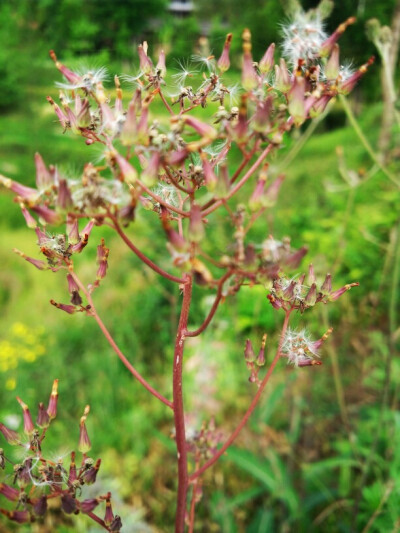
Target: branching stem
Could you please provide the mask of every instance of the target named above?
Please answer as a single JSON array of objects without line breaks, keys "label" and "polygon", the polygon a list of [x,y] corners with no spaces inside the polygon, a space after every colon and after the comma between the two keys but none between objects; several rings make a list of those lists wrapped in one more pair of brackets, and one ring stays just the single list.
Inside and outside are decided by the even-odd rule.
[{"label": "branching stem", "polygon": [[281,348],[289,322],[289,318],[292,310],[290,309],[286,312],[281,334],[279,344],[274,358],[261,384],[248,409],[243,417],[231,435],[217,453],[200,468],[193,473],[189,478],[189,482],[192,483],[210,467],[221,457],[238,436],[257,405],[263,391],[268,382],[273,371],[281,355]]},{"label": "branching stem", "polygon": [[90,310],[91,314],[95,319],[105,337],[122,362],[131,373],[149,392],[163,403],[172,409],[174,404],[165,398],[151,386],[133,366],[119,348],[108,330],[99,316],[96,309],[91,295],[74,271],[70,269],[70,273],[79,287],[82,291],[91,307]]}]

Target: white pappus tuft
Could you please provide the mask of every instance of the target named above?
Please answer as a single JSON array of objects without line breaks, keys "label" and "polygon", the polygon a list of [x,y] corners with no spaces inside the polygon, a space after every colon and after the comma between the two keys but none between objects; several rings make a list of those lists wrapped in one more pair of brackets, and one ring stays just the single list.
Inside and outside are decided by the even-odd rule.
[{"label": "white pappus tuft", "polygon": [[81,69],[77,71],[77,75],[80,77],[80,81],[75,83],[63,83],[57,82],[56,85],[59,88],[68,90],[82,88],[88,91],[94,91],[97,84],[105,81],[108,77],[108,72],[105,67],[101,67],[95,70],[89,69]]},{"label": "white pappus tuft", "polygon": [[296,67],[299,59],[310,60],[314,59],[318,54],[322,44],[326,40],[327,36],[323,24],[321,17],[315,12],[310,13],[298,12],[295,16],[293,20],[289,21],[288,24],[282,26],[283,35],[284,39],[282,44],[284,56],[288,59],[293,67]]},{"label": "white pappus tuft", "polygon": [[286,333],[281,350],[282,355],[287,357],[288,361],[288,364],[292,364],[295,366],[304,366],[304,363],[320,356],[319,355],[316,342],[311,339],[309,335],[304,329],[299,331],[291,330],[289,329]]}]

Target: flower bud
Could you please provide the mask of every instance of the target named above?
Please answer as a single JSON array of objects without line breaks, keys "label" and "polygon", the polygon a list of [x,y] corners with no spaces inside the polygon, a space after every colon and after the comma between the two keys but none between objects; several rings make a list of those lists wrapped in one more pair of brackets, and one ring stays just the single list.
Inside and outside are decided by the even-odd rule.
[{"label": "flower bud", "polygon": [[130,146],[134,144],[136,140],[137,134],[136,108],[136,100],[132,100],[129,104],[127,113],[123,127],[120,136],[121,143],[125,146]]},{"label": "flower bud", "polygon": [[69,468],[68,483],[69,485],[73,484],[76,480],[77,479],[77,475],[75,459],[75,451],[71,452],[70,464]]},{"label": "flower bud", "polygon": [[79,234],[79,230],[78,223],[77,219],[73,217],[70,215],[67,216],[66,227],[66,232],[68,236],[68,242],[73,245],[78,243],[80,239]]},{"label": "flower bud", "polygon": [[165,54],[164,50],[161,50],[159,54],[158,62],[156,66],[156,69],[159,73],[162,78],[164,78],[166,74],[167,70],[166,69]]},{"label": "flower bud", "polygon": [[122,156],[119,153],[115,152],[114,156],[120,168],[123,179],[127,183],[132,184],[136,182],[137,178],[137,172],[135,168]]},{"label": "flower bud", "polygon": [[61,507],[63,511],[67,514],[71,514],[74,513],[77,509],[77,501],[70,493],[66,492],[64,492],[61,497]]},{"label": "flower bud", "polygon": [[71,249],[70,249],[72,253],[81,253],[88,243],[88,239],[91,232],[93,228],[95,223],[95,219],[91,219],[86,225],[83,229],[81,233],[82,237],[81,237],[79,242],[71,247]]},{"label": "flower bud", "polygon": [[354,286],[359,286],[359,282],[348,284],[341,288],[329,294],[328,299],[330,301],[335,301]]},{"label": "flower bud", "polygon": [[315,282],[316,280],[313,265],[311,264],[309,265],[308,280],[310,284],[316,283]]},{"label": "flower bud", "polygon": [[278,309],[282,308],[282,304],[281,300],[274,297],[273,295],[269,294],[268,293],[267,297],[273,307],[278,310]]},{"label": "flower bud", "polygon": [[37,227],[37,223],[33,216],[30,213],[21,202],[20,206],[21,210],[27,224],[28,228],[34,229]]},{"label": "flower bud", "polygon": [[264,206],[264,191],[267,178],[267,173],[266,171],[268,167],[266,165],[260,175],[255,188],[249,200],[249,207],[251,211],[257,211]]},{"label": "flower bud", "polygon": [[321,293],[322,293],[325,295],[331,293],[332,289],[332,279],[331,274],[328,273],[320,289]]},{"label": "flower bud", "polygon": [[75,98],[75,112],[76,116],[77,124],[79,128],[88,128],[92,123],[92,118],[90,112],[90,105],[88,99],[86,98],[82,101],[78,93]]},{"label": "flower bud", "polygon": [[100,467],[101,461],[101,459],[98,459],[95,464],[83,472],[82,479],[83,480],[85,484],[90,485],[94,483],[95,483],[98,471]]},{"label": "flower bud", "polygon": [[218,181],[212,166],[205,153],[201,152],[201,157],[203,169],[205,185],[210,191],[214,191],[216,187]]},{"label": "flower bud", "polygon": [[253,363],[256,359],[256,358],[251,341],[249,340],[251,339],[247,339],[246,341],[244,353],[245,361],[248,363]]},{"label": "flower bud", "polygon": [[203,138],[209,141],[214,140],[217,136],[217,131],[213,127],[208,124],[201,121],[200,120],[189,115],[184,115],[182,118],[185,123],[192,128]]},{"label": "flower bud", "polygon": [[230,66],[230,63],[229,54],[232,38],[232,33],[228,33],[230,34],[227,34],[223,50],[221,55],[217,62],[217,65],[219,69],[222,74],[228,70]]},{"label": "flower bud", "polygon": [[269,73],[273,68],[274,64],[274,59],[275,43],[271,43],[271,44],[267,49],[264,55],[258,64],[260,72],[265,75]]},{"label": "flower bud", "polygon": [[310,118],[315,118],[321,115],[325,110],[329,102],[331,101],[332,97],[331,95],[322,95],[322,96],[312,103],[312,105],[309,111]]},{"label": "flower bud", "polygon": [[317,294],[316,284],[314,282],[306,295],[305,300],[304,300],[307,306],[314,306],[316,302]]},{"label": "flower bud", "polygon": [[39,153],[35,153],[36,178],[36,184],[38,189],[41,190],[49,188],[53,183],[52,177],[49,172],[45,165],[44,161]]},{"label": "flower bud", "polygon": [[46,98],[47,100],[53,108],[64,130],[64,131],[69,127],[69,123],[68,119],[61,109],[60,108],[49,95]]},{"label": "flower bud", "polygon": [[346,95],[352,91],[359,80],[367,71],[368,67],[375,61],[373,55],[368,61],[349,77],[340,84],[338,93]]},{"label": "flower bud", "polygon": [[24,432],[29,435],[31,435],[35,430],[35,429],[29,409],[27,405],[17,396],[17,400],[23,410]]},{"label": "flower bud", "polygon": [[34,201],[38,194],[38,190],[23,185],[10,179],[5,177],[0,174],[0,184],[9,189],[19,196],[25,200],[30,200]]},{"label": "flower bud", "polygon": [[265,134],[269,132],[271,125],[271,117],[273,101],[273,97],[269,97],[263,102],[259,102],[257,105],[256,111],[253,118],[252,123],[253,130]]},{"label": "flower bud", "polygon": [[119,533],[122,527],[122,523],[121,519],[119,515],[115,515],[115,516],[109,527],[109,531],[113,533]]},{"label": "flower bud", "polygon": [[109,493],[107,494],[106,503],[106,507],[104,519],[104,523],[108,526],[111,524],[114,518],[111,502],[111,494]]},{"label": "flower bud", "polygon": [[47,413],[50,418],[50,420],[53,420],[56,416],[57,412],[58,392],[58,379],[54,379],[52,389],[47,410]]},{"label": "flower bud", "polygon": [[39,428],[46,428],[49,426],[50,422],[50,418],[43,403],[39,403],[38,413],[36,423]]},{"label": "flower bud", "polygon": [[54,62],[56,67],[71,84],[74,85],[79,84],[81,81],[81,77],[77,74],[68,69],[67,67],[60,62],[59,62],[55,53],[53,50],[50,50],[49,54],[51,58]]},{"label": "flower bud", "polygon": [[340,66],[339,59],[339,45],[335,44],[329,59],[325,67],[325,75],[328,80],[334,80],[338,77],[339,73]]},{"label": "flower bud", "polygon": [[47,510],[47,496],[43,494],[33,505],[33,511],[36,516],[44,516]]},{"label": "flower bud", "polygon": [[319,55],[322,57],[327,57],[331,52],[334,46],[337,41],[347,28],[350,25],[356,22],[356,17],[349,17],[344,23],[340,24],[334,32],[323,42],[319,51]]},{"label": "flower bud", "polygon": [[161,156],[159,152],[155,151],[151,156],[147,163],[146,168],[142,172],[140,178],[143,183],[148,187],[153,187],[158,182],[159,169],[161,161]]},{"label": "flower bud", "polygon": [[84,413],[80,420],[80,433],[79,438],[78,449],[81,453],[86,454],[91,448],[91,444],[87,431],[85,421],[86,423],[87,415],[89,414],[90,408],[88,404],[85,408]]},{"label": "flower bud", "polygon": [[79,293],[79,287],[75,281],[75,280],[71,274],[67,274],[68,289],[70,294],[71,294],[71,303],[74,305],[78,306],[82,304],[82,299]]},{"label": "flower bud", "polygon": [[256,88],[258,85],[259,80],[253,65],[253,59],[250,51],[245,51],[243,55],[242,68],[242,79],[241,77],[243,87],[246,91],[250,91]]},{"label": "flower bud", "polygon": [[7,442],[12,445],[20,444],[20,441],[18,433],[6,427],[4,424],[0,423],[0,431],[3,435]]},{"label": "flower bud", "polygon": [[138,48],[138,52],[140,64],[140,69],[144,74],[148,74],[152,72],[153,68],[153,65],[151,60],[147,55],[147,42],[145,41],[144,43],[139,45]]},{"label": "flower bud", "polygon": [[10,501],[18,501],[19,499],[20,491],[4,483],[0,483],[0,492],[4,497]]},{"label": "flower bud", "polygon": [[275,65],[275,83],[274,85],[277,90],[283,93],[288,92],[291,87],[291,83],[289,73],[285,61],[282,57],[280,60],[280,65]]},{"label": "flower bud", "polygon": [[260,366],[264,366],[266,360],[265,357],[265,349],[267,337],[267,334],[264,334],[262,340],[262,342],[261,347],[256,360],[256,365],[260,367]]},{"label": "flower bud", "polygon": [[30,208],[38,215],[39,215],[40,219],[43,224],[57,225],[61,222],[61,218],[59,214],[54,211],[43,205],[39,206],[40,205],[34,205]]},{"label": "flower bud", "polygon": [[60,209],[65,210],[69,209],[73,204],[71,193],[68,187],[67,182],[65,179],[61,179],[59,182],[58,190],[57,205]]},{"label": "flower bud", "polygon": [[30,522],[31,518],[30,514],[28,510],[20,510],[10,511],[2,510],[2,513],[6,515],[10,520],[15,521],[15,522],[20,524]]},{"label": "flower bud", "polygon": [[100,280],[104,278],[106,274],[108,266],[108,261],[109,249],[105,247],[104,240],[103,238],[100,245],[97,248],[97,261],[99,265],[99,267],[97,273],[97,279]]},{"label": "flower bud", "polygon": [[58,309],[59,309],[69,314],[74,314],[76,311],[76,307],[73,305],[58,303],[51,299],[49,303]]},{"label": "flower bud", "polygon": [[80,503],[79,505],[81,512],[86,513],[92,512],[97,506],[99,504],[99,500],[95,498],[91,498],[85,500],[81,502]]},{"label": "flower bud", "polygon": [[271,183],[263,196],[263,207],[270,207],[274,206],[277,200],[280,189],[285,177],[282,173],[278,178]]},{"label": "flower bud", "polygon": [[301,77],[295,76],[292,87],[288,95],[289,104],[288,108],[289,112],[293,118],[295,126],[300,126],[304,122],[306,118],[305,103],[305,80]]},{"label": "flower bud", "polygon": [[219,175],[214,192],[215,196],[219,198],[224,198],[228,194],[230,187],[230,182],[228,166],[225,164],[220,164]]},{"label": "flower bud", "polygon": [[30,484],[32,480],[31,476],[32,464],[32,458],[25,459],[23,464],[18,464],[14,465],[14,471],[16,480],[18,485],[20,489],[24,489],[26,487]]}]

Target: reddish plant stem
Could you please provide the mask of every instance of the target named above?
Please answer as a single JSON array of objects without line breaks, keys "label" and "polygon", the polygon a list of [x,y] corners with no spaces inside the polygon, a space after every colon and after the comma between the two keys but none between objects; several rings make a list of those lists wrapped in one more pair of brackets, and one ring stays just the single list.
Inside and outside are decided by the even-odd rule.
[{"label": "reddish plant stem", "polygon": [[290,315],[293,309],[289,309],[286,313],[281,333],[279,344],[274,358],[258,390],[245,414],[231,435],[224,444],[212,458],[207,461],[204,465],[192,474],[189,478],[189,483],[192,483],[221,457],[234,441],[241,431],[257,405],[263,391],[268,382],[273,371],[281,355],[281,348],[288,325]]},{"label": "reddish plant stem", "polygon": [[139,250],[132,242],[123,231],[119,225],[116,218],[112,214],[108,214],[113,222],[113,226],[116,231],[127,245],[143,262],[153,270],[163,277],[171,281],[181,284],[185,281],[182,279],[172,275],[165,271],[152,261]]},{"label": "reddish plant stem", "polygon": [[96,309],[91,295],[74,271],[70,269],[70,272],[75,281],[84,294],[91,308],[90,309],[91,314],[95,319],[105,337],[122,362],[131,373],[149,392],[163,403],[172,409],[173,409],[173,404],[152,387],[133,366],[119,348],[99,316]]},{"label": "reddish plant stem", "polygon": [[86,514],[94,521],[104,528],[105,530],[109,531],[109,529],[106,525],[104,521],[94,513],[92,512],[88,512],[84,514]]},{"label": "reddish plant stem", "polygon": [[[259,144],[256,142],[253,148],[250,152],[246,157],[243,157],[242,161],[230,180],[230,183],[233,184],[242,171],[254,154],[258,148]],[[218,200],[214,198],[205,203],[205,204],[202,209],[206,209],[212,206]]]},{"label": "reddish plant stem", "polygon": [[203,211],[203,216],[206,216],[218,208],[227,200],[234,196],[238,191],[247,181],[254,173],[257,169],[262,163],[271,150],[272,150],[275,145],[269,144],[262,152],[254,163],[248,170],[241,179],[229,192],[226,197],[216,202],[211,206]]},{"label": "reddish plant stem", "polygon": [[182,379],[183,361],[184,344],[189,315],[190,306],[192,295],[192,278],[186,274],[183,286],[183,299],[181,311],[176,338],[174,354],[173,371],[173,403],[178,466],[178,480],[177,503],[175,523],[175,533],[183,533],[185,528],[185,523],[186,505],[188,485],[187,457],[183,397]]},{"label": "reddish plant stem", "polygon": [[162,92],[161,88],[159,88],[158,91],[159,94],[161,99],[163,102],[166,108],[171,115],[173,115],[175,114],[170,106],[166,100]]},{"label": "reddish plant stem", "polygon": [[221,278],[218,283],[218,287],[216,296],[213,304],[208,315],[202,324],[199,328],[193,331],[186,331],[186,337],[195,337],[202,333],[206,329],[213,318],[217,309],[222,298],[222,291],[224,282],[234,273],[230,270],[224,274]]}]

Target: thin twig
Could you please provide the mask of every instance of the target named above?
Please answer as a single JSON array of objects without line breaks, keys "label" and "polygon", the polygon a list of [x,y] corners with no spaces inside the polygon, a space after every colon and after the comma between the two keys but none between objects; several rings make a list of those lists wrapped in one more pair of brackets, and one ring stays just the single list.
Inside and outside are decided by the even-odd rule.
[{"label": "thin twig", "polygon": [[355,131],[364,147],[372,159],[380,169],[388,178],[391,181],[398,187],[400,187],[400,183],[392,173],[384,166],[375,152],[372,147],[368,140],[361,129],[348,102],[344,96],[340,95],[339,97],[343,107],[350,122]]},{"label": "thin twig", "polygon": [[152,261],[146,256],[137,248],[123,231],[119,225],[117,219],[113,215],[109,215],[113,222],[114,228],[123,240],[132,251],[148,266],[153,270],[163,277],[171,281],[181,284],[183,283],[183,279],[177,277],[168,273]]},{"label": "thin twig", "polygon": [[85,296],[90,306],[90,313],[95,319],[105,337],[124,365],[131,373],[149,392],[163,403],[172,409],[173,408],[173,404],[152,387],[133,366],[119,348],[98,314],[91,295],[75,272],[70,268],[70,273]]},{"label": "thin twig", "polygon": [[211,206],[203,211],[203,215],[206,216],[221,206],[225,201],[229,199],[237,193],[254,173],[257,169],[262,163],[271,150],[273,149],[274,145],[270,144],[261,152],[261,154],[254,163],[248,170],[241,179],[229,192],[226,197],[216,202]]},{"label": "thin twig", "polygon": [[189,483],[193,482],[219,459],[234,441],[241,431],[257,405],[263,391],[268,382],[275,367],[281,356],[281,349],[288,325],[291,312],[291,310],[286,311],[286,312],[279,343],[275,356],[258,390],[245,414],[231,435],[224,444],[212,458],[207,461],[204,465],[189,476]]},{"label": "thin twig", "polygon": [[222,298],[222,294],[223,286],[225,282],[234,272],[230,270],[223,276],[222,276],[218,283],[218,287],[216,296],[212,306],[206,318],[202,324],[199,328],[193,331],[187,331],[185,335],[187,337],[195,337],[199,335],[207,328],[214,316],[218,308],[220,302]]}]

